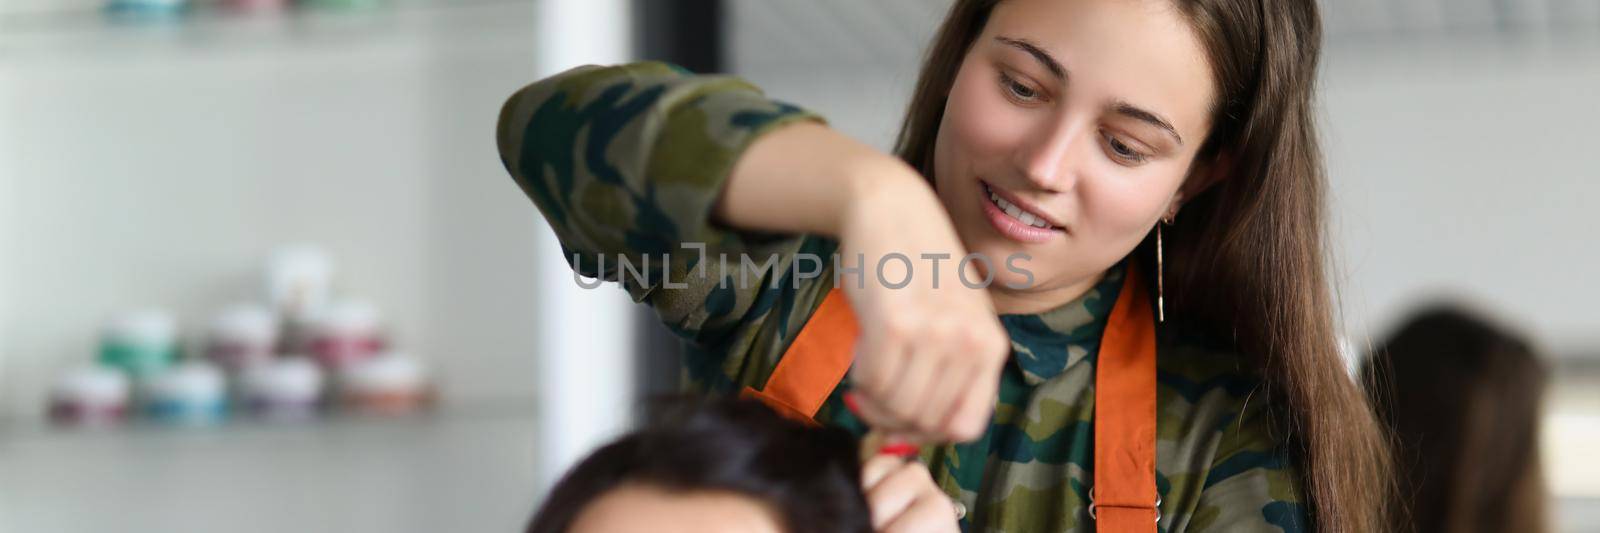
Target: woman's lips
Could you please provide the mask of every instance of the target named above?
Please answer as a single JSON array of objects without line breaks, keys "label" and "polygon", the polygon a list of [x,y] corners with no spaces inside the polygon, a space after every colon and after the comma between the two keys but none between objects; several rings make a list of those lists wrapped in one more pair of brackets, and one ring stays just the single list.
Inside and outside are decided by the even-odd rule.
[{"label": "woman's lips", "polygon": [[1063,229],[1056,227],[1042,228],[1031,225],[1001,209],[991,198],[989,188],[983,181],[978,180],[978,192],[985,217],[999,234],[1015,241],[1028,244],[1047,242],[1058,234],[1063,233]]}]

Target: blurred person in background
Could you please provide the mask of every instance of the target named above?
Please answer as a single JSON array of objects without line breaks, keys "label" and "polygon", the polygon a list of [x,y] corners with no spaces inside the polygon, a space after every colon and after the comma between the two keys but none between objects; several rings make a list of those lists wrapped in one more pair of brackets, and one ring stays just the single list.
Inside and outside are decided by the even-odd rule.
[{"label": "blurred person in background", "polygon": [[[1321,46],[1321,21],[1313,0],[957,0],[931,44],[892,156],[842,135],[806,109],[770,99],[748,82],[652,62],[574,68],[520,89],[502,108],[497,134],[502,163],[552,226],[573,269],[586,277],[617,281],[686,342],[686,375],[693,390],[728,394],[767,387],[793,343],[841,291],[859,328],[849,374],[832,393],[798,414],[861,434],[869,427],[933,445],[922,454],[942,490],[972,512],[961,523],[967,530],[1060,531],[1155,523],[1165,531],[1378,531],[1386,521],[1387,453],[1378,425],[1338,351],[1325,263],[1324,170],[1314,122],[1313,96]],[[793,276],[805,254],[820,258],[821,276]],[[778,260],[750,283],[739,263],[765,264]],[[860,392],[861,418],[841,404],[846,391]],[[924,261],[883,269],[895,253]],[[655,276],[624,274],[619,257]],[[944,270],[928,266],[928,254],[945,254]]]},{"label": "blurred person in background", "polygon": [[553,488],[528,526],[527,533],[866,533],[874,530],[873,516],[896,517],[875,530],[905,532],[958,532],[955,510],[921,463],[890,454],[879,454],[862,464],[856,439],[844,429],[811,426],[783,417],[757,400],[717,399],[699,402],[678,401],[643,428],[598,449],[570,470]]},{"label": "blurred person in background", "polygon": [[1539,427],[1542,400],[1548,377],[1547,366],[1520,335],[1453,306],[1435,306],[1417,313],[1364,361],[1361,374],[1381,421],[1391,429],[1395,443],[1395,470],[1400,479],[1399,505],[1393,516],[1392,531],[1461,533],[1488,532],[1538,533],[1546,530],[1546,496],[1541,469]]}]

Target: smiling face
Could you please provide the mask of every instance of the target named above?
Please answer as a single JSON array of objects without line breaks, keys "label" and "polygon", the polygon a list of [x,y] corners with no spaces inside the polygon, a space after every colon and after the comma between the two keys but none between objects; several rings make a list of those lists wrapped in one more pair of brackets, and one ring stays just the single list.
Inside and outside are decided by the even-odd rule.
[{"label": "smiling face", "polygon": [[[1040,312],[1064,303],[1089,289],[1106,269],[1128,254],[1157,222],[1181,201],[1179,192],[1208,130],[1214,91],[1212,74],[1203,48],[1184,19],[1167,0],[1004,0],[996,6],[981,34],[972,43],[951,88],[935,142],[933,175],[938,192],[968,250],[993,260],[994,281],[990,290],[999,311],[1006,313]],[[1006,269],[1006,258],[1025,252],[1032,260],[1017,260],[1012,266],[1032,273],[1032,285],[1017,290],[1005,286],[1027,283],[1026,275]]]}]

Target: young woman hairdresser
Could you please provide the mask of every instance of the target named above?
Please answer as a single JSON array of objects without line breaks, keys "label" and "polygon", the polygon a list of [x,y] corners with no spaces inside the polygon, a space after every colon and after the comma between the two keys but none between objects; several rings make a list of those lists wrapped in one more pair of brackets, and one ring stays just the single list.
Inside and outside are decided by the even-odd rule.
[{"label": "young woman hairdresser", "polygon": [[[938,486],[963,509],[962,529],[1005,531],[1375,531],[1385,519],[1387,458],[1375,420],[1337,352],[1324,264],[1323,169],[1312,119],[1321,26],[1313,0],[956,0],[930,48],[892,157],[841,135],[812,113],[771,99],[737,77],[697,76],[660,62],[577,68],[527,86],[504,105],[497,134],[504,164],[555,229],[573,267],[586,276],[617,280],[687,342],[687,379],[696,390],[746,393],[796,415],[862,432],[867,426],[929,444],[920,455]],[[879,527],[917,509],[874,504]],[[844,407],[846,395],[858,399],[860,418]]]}]

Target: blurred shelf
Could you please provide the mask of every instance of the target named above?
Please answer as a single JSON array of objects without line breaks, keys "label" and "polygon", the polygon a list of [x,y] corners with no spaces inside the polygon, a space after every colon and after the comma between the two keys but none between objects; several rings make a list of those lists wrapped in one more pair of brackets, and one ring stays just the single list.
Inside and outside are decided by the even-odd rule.
[{"label": "blurred shelf", "polygon": [[448,411],[394,419],[338,418],[302,424],[234,424],[211,428],[169,428],[137,427],[87,431],[32,428],[0,435],[0,531],[217,531],[240,532],[313,531],[371,532],[434,531],[506,531],[519,529],[536,504],[536,425],[530,409]]},{"label": "blurred shelf", "polygon": [[0,62],[19,60],[88,56],[124,57],[154,52],[189,51],[209,52],[285,46],[337,46],[342,44],[425,39],[443,42],[511,36],[532,42],[535,6],[532,0],[385,0],[369,8],[292,7],[277,11],[242,11],[210,3],[197,5],[180,14],[137,15],[80,7],[61,10],[0,13]]}]

